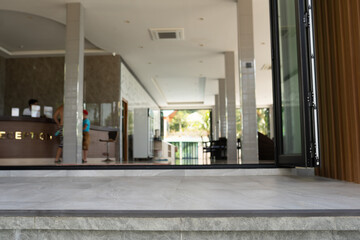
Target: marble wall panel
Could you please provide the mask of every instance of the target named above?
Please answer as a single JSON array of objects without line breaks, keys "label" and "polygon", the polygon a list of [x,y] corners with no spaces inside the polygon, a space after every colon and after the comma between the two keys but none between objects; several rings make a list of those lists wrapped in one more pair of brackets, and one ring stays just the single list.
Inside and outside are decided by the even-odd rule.
[{"label": "marble wall panel", "polygon": [[108,55],[106,56],[89,56],[85,57],[84,77],[85,79],[86,88],[84,92],[84,101],[88,103],[104,103],[119,102],[120,76],[120,56],[114,56]]},{"label": "marble wall panel", "polygon": [[102,126],[115,127],[119,126],[118,110],[117,105],[120,100],[120,56],[105,55],[107,56],[89,56],[85,57],[84,74],[84,102],[86,103],[86,107],[89,112],[89,117],[93,125]]},{"label": "marble wall panel", "polygon": [[0,58],[0,116],[4,115],[4,109],[5,91],[5,59],[1,57]]},{"label": "marble wall panel", "polygon": [[[21,111],[26,107],[30,98],[38,99],[40,105],[52,106],[55,110],[63,102],[64,90],[64,57],[42,57],[40,58],[32,58],[0,59],[0,115],[10,115],[11,107],[19,107]],[[97,104],[106,103],[116,104],[119,100],[120,78],[120,57],[116,56],[107,55],[105,56],[86,56],[84,70],[84,102]],[[2,89],[4,93],[5,100],[4,104],[4,114],[1,113]],[[117,125],[115,118],[109,125]],[[2,62],[4,62],[4,72],[2,72]],[[1,80],[5,78],[3,86]]]},{"label": "marble wall panel", "polygon": [[28,100],[34,98],[38,100],[40,105],[52,106],[54,109],[61,104],[63,100],[64,88],[64,57],[43,57],[41,58],[28,58],[6,59],[5,101],[5,110],[4,115],[10,115],[11,107],[19,107],[22,113],[23,109],[28,107]]}]

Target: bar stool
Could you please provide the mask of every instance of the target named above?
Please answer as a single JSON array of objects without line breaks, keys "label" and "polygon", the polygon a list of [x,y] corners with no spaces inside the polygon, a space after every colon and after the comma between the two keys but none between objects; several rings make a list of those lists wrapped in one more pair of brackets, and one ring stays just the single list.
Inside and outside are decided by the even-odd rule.
[{"label": "bar stool", "polygon": [[99,139],[100,142],[106,142],[107,150],[106,155],[106,159],[101,161],[105,162],[109,162],[114,161],[109,158],[109,143],[115,142],[117,137],[117,131],[109,131],[108,134],[108,139]]}]

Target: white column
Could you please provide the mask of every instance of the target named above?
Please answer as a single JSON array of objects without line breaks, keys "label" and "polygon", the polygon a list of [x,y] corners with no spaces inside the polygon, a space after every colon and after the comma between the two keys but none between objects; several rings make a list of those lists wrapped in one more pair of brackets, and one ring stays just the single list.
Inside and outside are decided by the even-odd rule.
[{"label": "white column", "polygon": [[214,137],[213,135],[214,139],[212,140],[218,140],[219,138],[219,96],[217,93],[215,96],[215,104],[213,117],[214,119]]},{"label": "white column", "polygon": [[219,137],[227,137],[226,132],[227,132],[226,125],[227,124],[226,119],[226,83],[225,79],[219,79],[219,108],[220,121],[219,125],[220,129],[220,133]]},{"label": "white column", "polygon": [[258,164],[258,151],[257,128],[256,102],[255,87],[255,70],[254,47],[253,24],[253,11],[252,0],[238,0],[238,48],[240,79],[240,87],[242,114],[242,163],[247,164]]},{"label": "white column", "polygon": [[235,56],[234,52],[225,52],[225,64],[226,86],[226,93],[227,99],[226,103],[227,121],[227,164],[238,164],[237,156],[237,152],[236,121],[236,103],[235,80],[236,82],[235,73]]},{"label": "white column", "polygon": [[84,22],[83,18],[84,12],[82,5],[79,3],[68,3],[67,6],[66,29],[66,38],[65,69],[64,92],[64,137],[63,160],[64,163],[76,163],[80,164],[82,161],[82,142],[83,100],[83,92],[84,46]]}]

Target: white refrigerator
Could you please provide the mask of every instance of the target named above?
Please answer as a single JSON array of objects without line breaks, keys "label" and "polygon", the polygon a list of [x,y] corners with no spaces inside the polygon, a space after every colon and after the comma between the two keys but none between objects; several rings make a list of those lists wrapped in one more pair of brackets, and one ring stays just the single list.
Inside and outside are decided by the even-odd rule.
[{"label": "white refrigerator", "polygon": [[153,158],[153,150],[154,128],[154,116],[152,110],[148,108],[139,108],[134,110],[134,124],[133,147],[133,158]]}]

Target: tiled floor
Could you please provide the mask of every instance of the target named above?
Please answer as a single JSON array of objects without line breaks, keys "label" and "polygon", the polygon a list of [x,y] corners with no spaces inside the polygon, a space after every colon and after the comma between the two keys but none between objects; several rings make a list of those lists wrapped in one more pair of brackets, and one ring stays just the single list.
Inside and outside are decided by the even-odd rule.
[{"label": "tiled floor", "polygon": [[219,176],[215,177],[205,176],[192,177],[188,176],[163,176],[143,177],[136,176],[132,177],[0,177],[0,210],[146,210],[279,210],[342,209],[360,209],[360,185],[356,184],[316,177],[282,176]]}]

